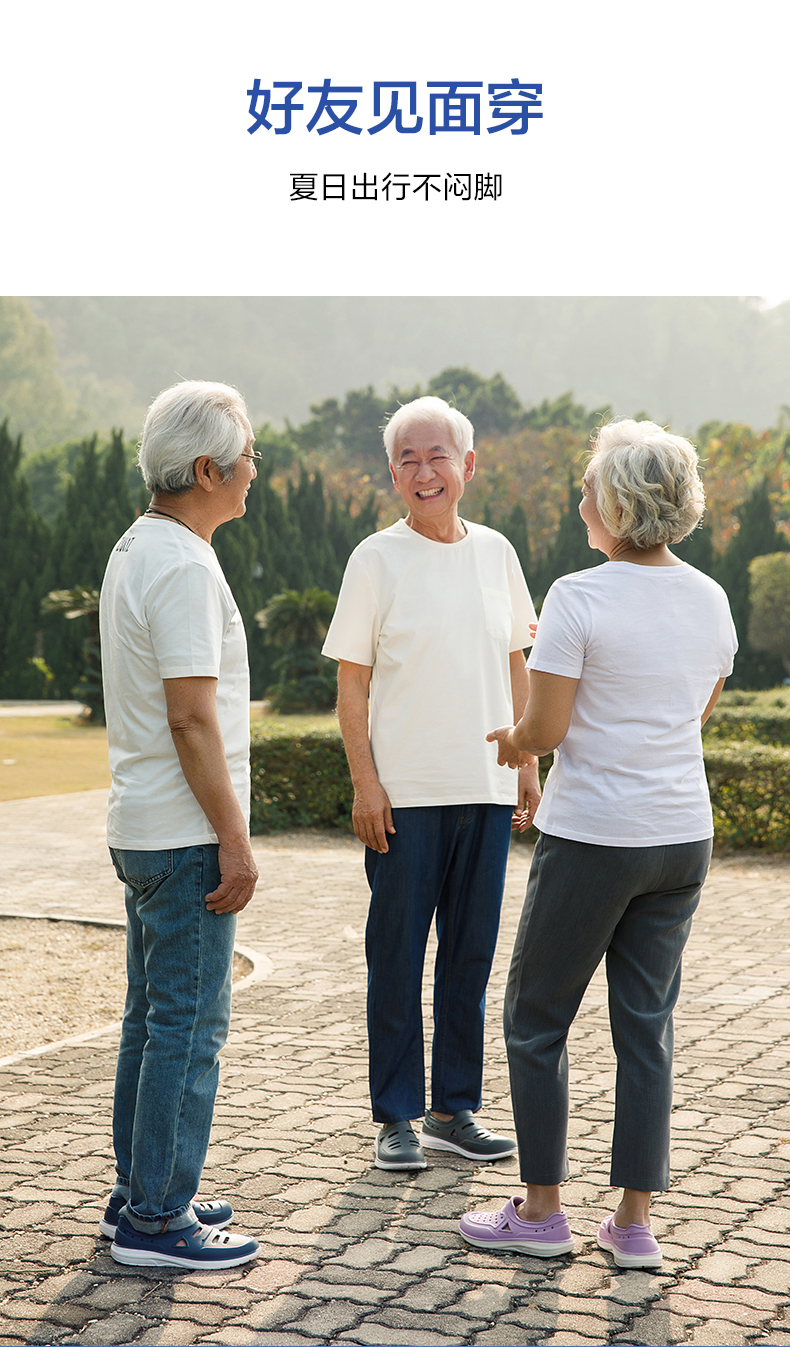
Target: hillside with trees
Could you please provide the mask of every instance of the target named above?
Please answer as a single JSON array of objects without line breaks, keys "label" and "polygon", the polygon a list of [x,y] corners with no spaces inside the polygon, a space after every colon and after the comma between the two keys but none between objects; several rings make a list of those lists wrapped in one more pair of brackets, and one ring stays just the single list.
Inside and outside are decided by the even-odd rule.
[{"label": "hillside with trees", "polygon": [[[370,386],[313,404],[304,422],[281,429],[261,426],[256,445],[265,455],[243,519],[216,531],[215,547],[240,608],[249,638],[253,697],[261,697],[276,684],[283,699],[303,663],[305,676],[322,680],[322,665],[310,666],[309,643],[291,636],[286,618],[320,625],[326,618],[326,595],[336,596],[348,556],[362,538],[400,516],[400,501],[391,490],[381,439],[381,424],[400,402],[426,391],[448,397],[473,418],[477,433],[477,471],[464,499],[464,515],[500,529],[514,544],[538,604],[556,576],[602,562],[602,556],[589,550],[578,512],[579,486],[591,430],[610,412],[606,406],[588,409],[570,393],[526,407],[501,373],[487,378],[465,367],[449,367],[426,383],[379,394]],[[132,446],[118,430],[106,440],[94,435],[23,454],[21,440],[5,426],[0,431],[0,461],[6,486],[6,528],[0,540],[0,697],[81,696],[95,681],[95,652],[91,646],[91,592],[99,588],[111,546],[147,503]],[[709,503],[703,526],[677,549],[679,555],[717,579],[729,594],[741,642],[732,687],[771,687],[786,676],[781,654],[760,636],[759,650],[749,644],[749,567],[754,558],[790,551],[790,429],[782,418],[771,429],[757,431],[744,424],[709,422],[697,435]],[[45,605],[45,596],[58,591],[62,602]],[[71,594],[81,592],[83,609]]]},{"label": "hillside with trees", "polygon": [[[780,405],[790,403],[790,303],[767,309],[757,301],[727,297],[381,297],[51,297],[28,301],[37,318],[46,324],[57,353],[59,373],[74,400],[90,414],[78,433],[123,424],[132,439],[139,433],[143,410],[160,391],[180,378],[222,379],[242,389],[256,424],[301,425],[308,419],[310,406],[335,397],[340,390],[373,387],[379,397],[390,388],[425,384],[444,368],[469,367],[489,380],[498,370],[524,406],[534,407],[572,387],[579,402],[590,408],[609,402],[621,416],[647,408],[655,419],[688,433],[712,419],[761,426],[773,425]],[[14,434],[29,429],[11,419]]]}]

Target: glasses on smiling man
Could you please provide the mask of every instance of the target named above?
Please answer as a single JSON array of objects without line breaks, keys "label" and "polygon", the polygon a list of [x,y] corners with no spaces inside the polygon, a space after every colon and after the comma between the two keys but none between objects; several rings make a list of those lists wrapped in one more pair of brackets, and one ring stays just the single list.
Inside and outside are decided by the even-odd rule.
[{"label": "glasses on smiling man", "polygon": [[255,461],[261,461],[263,457],[262,452],[256,451],[252,451],[250,452],[244,452],[239,456],[251,459]]}]

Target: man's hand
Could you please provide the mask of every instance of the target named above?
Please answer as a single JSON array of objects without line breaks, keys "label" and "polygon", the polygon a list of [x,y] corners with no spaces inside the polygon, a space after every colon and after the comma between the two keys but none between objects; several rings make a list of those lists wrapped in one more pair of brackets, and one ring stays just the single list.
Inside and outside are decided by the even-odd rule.
[{"label": "man's hand", "polygon": [[217,889],[206,896],[206,906],[217,914],[238,913],[244,909],[253,896],[258,877],[258,871],[248,838],[239,838],[225,846],[220,842],[218,855],[221,877],[221,882]]},{"label": "man's hand", "polygon": [[391,805],[388,796],[379,782],[356,790],[352,810],[352,823],[355,834],[366,846],[382,854],[388,852],[387,834],[395,834],[396,830],[393,824]]},{"label": "man's hand", "polygon": [[533,764],[519,769],[518,778],[518,804],[513,816],[512,828],[521,832],[526,831],[533,822],[541,797],[541,792],[538,773],[538,763],[536,759]]},{"label": "man's hand", "polygon": [[507,726],[492,731],[486,737],[487,742],[497,742],[498,756],[497,760],[499,765],[506,765],[514,769],[526,768],[536,762],[534,756],[517,748],[513,738],[514,726]]},{"label": "man's hand", "polygon": [[386,792],[379,781],[371,751],[368,722],[368,700],[372,671],[370,666],[340,660],[338,672],[338,717],[355,792],[352,810],[352,825],[357,838],[371,849],[383,854],[388,852],[387,834],[395,834],[390,802]]}]

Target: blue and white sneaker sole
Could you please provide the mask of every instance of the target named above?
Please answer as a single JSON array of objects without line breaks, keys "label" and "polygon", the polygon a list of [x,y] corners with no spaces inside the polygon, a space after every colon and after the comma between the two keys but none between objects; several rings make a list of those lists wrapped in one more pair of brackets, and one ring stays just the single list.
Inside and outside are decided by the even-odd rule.
[{"label": "blue and white sneaker sole", "polygon": [[143,1250],[130,1249],[113,1243],[109,1251],[115,1261],[128,1265],[149,1267],[176,1267],[200,1270],[220,1270],[240,1265],[256,1257],[259,1252],[258,1245],[250,1251],[230,1256],[226,1255],[213,1259],[164,1254],[156,1254]]}]

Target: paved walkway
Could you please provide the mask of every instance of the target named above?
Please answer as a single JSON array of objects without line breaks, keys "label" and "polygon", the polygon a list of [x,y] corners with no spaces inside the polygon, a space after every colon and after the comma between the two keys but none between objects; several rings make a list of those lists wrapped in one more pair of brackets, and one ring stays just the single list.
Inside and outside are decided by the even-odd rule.
[{"label": "paved walkway", "polygon": [[[258,1235],[264,1253],[252,1266],[224,1273],[177,1274],[118,1268],[96,1226],[110,1184],[110,1108],[116,1034],[19,1060],[0,1070],[0,1229],[0,1341],[4,1344],[411,1344],[417,1347],[445,1344],[790,1344],[790,862],[725,861],[715,864],[692,937],[677,1028],[677,1077],[672,1189],[655,1202],[654,1223],[666,1254],[661,1275],[617,1271],[593,1241],[597,1223],[611,1209],[606,1160],[612,1110],[613,1065],[601,978],[592,985],[572,1034],[572,1175],[565,1201],[577,1239],[576,1255],[551,1261],[468,1250],[456,1233],[457,1218],[470,1204],[492,1208],[519,1186],[515,1161],[487,1167],[431,1152],[426,1172],[392,1176],[373,1169],[366,1087],[363,930],[367,900],[359,847],[353,839],[293,835],[256,843],[262,878],[258,899],[240,923],[240,940],[271,958],[271,975],[237,994],[203,1191],[232,1198],[240,1226]],[[0,910],[114,917],[121,913],[120,893],[102,845],[103,792],[1,804]],[[509,955],[529,857],[518,849],[511,860],[500,948],[491,984],[484,1118],[505,1130],[511,1123],[499,1016]]]}]

